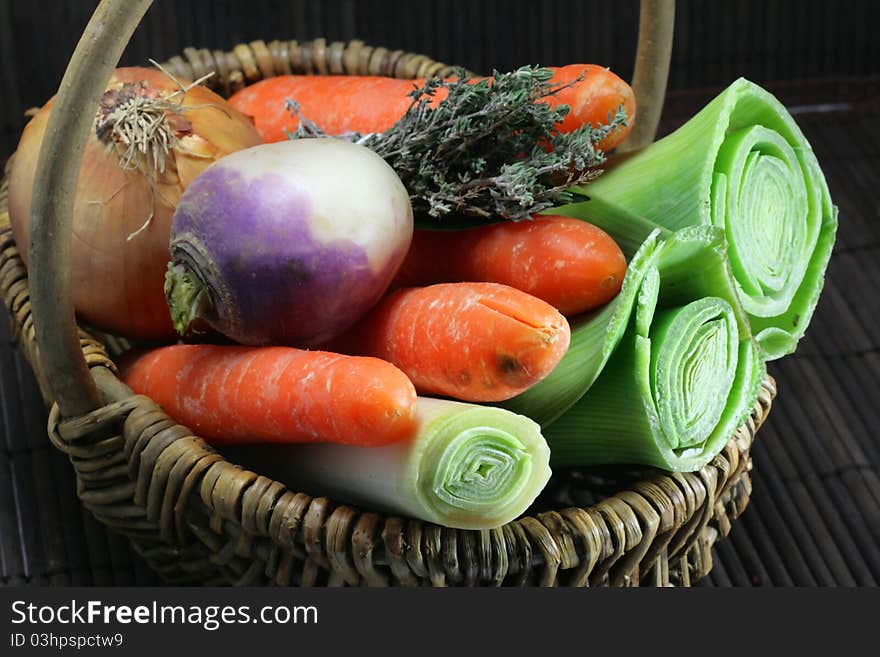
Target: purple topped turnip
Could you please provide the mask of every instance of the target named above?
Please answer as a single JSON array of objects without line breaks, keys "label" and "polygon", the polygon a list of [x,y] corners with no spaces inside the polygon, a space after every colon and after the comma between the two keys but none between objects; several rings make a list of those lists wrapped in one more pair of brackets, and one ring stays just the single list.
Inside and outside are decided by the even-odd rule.
[{"label": "purple topped turnip", "polygon": [[317,345],[343,332],[375,304],[388,286],[409,248],[414,225],[408,193],[391,167],[383,159],[365,147],[334,139],[301,139],[253,147],[222,158],[195,178],[182,196],[172,221],[171,257],[165,291],[175,326],[182,335],[209,327],[242,344]]}]

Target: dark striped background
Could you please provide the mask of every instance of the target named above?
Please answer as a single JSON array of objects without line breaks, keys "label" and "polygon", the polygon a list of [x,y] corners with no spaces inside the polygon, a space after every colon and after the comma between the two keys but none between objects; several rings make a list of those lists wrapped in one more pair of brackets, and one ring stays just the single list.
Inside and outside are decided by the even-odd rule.
[{"label": "dark striped background", "polygon": [[[362,39],[371,44],[424,52],[434,57],[478,71],[505,70],[530,62],[548,65],[588,61],[611,66],[625,78],[630,78],[638,23],[638,0],[555,0],[156,0],[124,56],[124,63],[144,63],[148,57],[163,60],[189,46],[227,48],[242,40],[325,37],[332,40]],[[724,85],[741,75],[759,82],[880,73],[880,40],[874,36],[880,17],[880,2],[872,0],[679,0],[670,87],[676,89]],[[43,103],[54,91],[96,0],[0,0],[0,98],[0,157],[10,154],[22,129],[24,109]]]}]

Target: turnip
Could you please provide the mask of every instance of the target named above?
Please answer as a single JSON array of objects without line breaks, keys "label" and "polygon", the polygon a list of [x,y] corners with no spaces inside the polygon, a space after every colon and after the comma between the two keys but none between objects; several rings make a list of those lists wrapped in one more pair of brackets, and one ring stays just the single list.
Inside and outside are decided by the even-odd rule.
[{"label": "turnip", "polygon": [[410,246],[413,228],[412,210],[407,191],[391,167],[383,159],[365,147],[338,139],[302,139],[250,147],[219,160],[195,178],[182,196],[173,219],[170,245],[172,258],[166,281],[166,293],[176,329],[183,334],[212,328],[241,344],[317,345],[341,333],[376,303],[388,286]]}]

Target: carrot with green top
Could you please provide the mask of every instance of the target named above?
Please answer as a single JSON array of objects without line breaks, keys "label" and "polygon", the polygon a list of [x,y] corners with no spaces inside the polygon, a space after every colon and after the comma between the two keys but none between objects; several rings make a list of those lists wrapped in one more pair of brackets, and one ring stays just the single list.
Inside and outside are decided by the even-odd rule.
[{"label": "carrot with green top", "polygon": [[[266,142],[282,141],[298,126],[298,119],[285,108],[285,100],[290,99],[297,101],[301,115],[316,123],[328,134],[340,135],[346,132],[372,133],[385,131],[404,115],[413,101],[408,94],[416,87],[424,86],[425,79],[408,80],[376,76],[310,76],[288,75],[269,78],[240,90],[229,99],[230,104],[238,110],[253,117],[258,131]],[[628,135],[635,117],[636,107],[633,91],[627,83],[607,68],[586,64],[573,64],[561,67],[546,67],[555,73],[550,83],[557,85],[571,85],[541,100],[554,108],[561,104],[567,104],[571,110],[559,126],[561,132],[570,132],[587,123],[597,126],[608,122],[621,105],[627,113],[627,123],[612,132],[598,146],[603,150],[611,150]],[[447,89],[440,87],[431,103],[436,104],[445,98]],[[472,78],[476,81],[486,78]]]},{"label": "carrot with green top", "polygon": [[405,259],[392,284],[394,288],[429,285],[446,282],[477,281],[494,282],[511,286],[544,300],[565,315],[575,315],[606,304],[618,294],[626,271],[626,260],[619,246],[602,230],[584,221],[555,215],[537,215],[534,219],[517,222],[503,222],[466,230],[417,230]]},{"label": "carrot with green top", "polygon": [[415,428],[416,393],[412,384],[397,367],[375,358],[354,357],[319,351],[308,351],[285,347],[249,347],[206,345],[174,345],[155,349],[129,359],[121,365],[122,378],[135,392],[151,397],[173,418],[213,444],[329,442],[365,446],[385,445],[410,437]]},{"label": "carrot with green top", "polygon": [[411,379],[420,394],[449,396],[464,401],[487,402],[504,400],[522,392],[548,375],[566,352],[570,338],[570,328],[565,318],[553,307],[537,298],[508,286],[492,283],[452,283],[398,290],[387,297],[353,328],[332,344],[332,348],[343,352],[377,357],[393,363]]}]

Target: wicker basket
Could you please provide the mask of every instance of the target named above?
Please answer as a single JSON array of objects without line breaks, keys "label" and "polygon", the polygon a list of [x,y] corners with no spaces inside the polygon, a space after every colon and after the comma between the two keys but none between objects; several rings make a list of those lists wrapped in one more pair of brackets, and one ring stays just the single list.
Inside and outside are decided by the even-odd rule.
[{"label": "wicker basket", "polygon": [[[100,521],[126,536],[166,582],[179,584],[300,585],[688,585],[710,571],[712,545],[747,505],[750,492],[750,448],[756,431],[769,412],[776,385],[768,377],[747,425],[737,430],[721,454],[699,472],[679,474],[632,468],[572,469],[557,472],[529,515],[495,530],[459,531],[405,518],[389,517],[288,490],[283,484],[237,466],[170,418],[150,399],[134,394],[117,379],[110,355],[125,344],[111,338],[100,340],[75,326],[67,276],[68,256],[62,247],[70,232],[70,204],[79,158],[76,138],[58,142],[35,187],[34,206],[40,205],[30,239],[35,276],[29,281],[9,227],[5,183],[0,192],[0,291],[13,319],[14,330],[51,409],[48,430],[53,444],[68,455],[76,472],[78,498]],[[309,42],[254,42],[227,52],[189,49],[166,64],[177,76],[193,79],[214,70],[213,87],[224,95],[267,76],[293,72],[315,74],[378,74],[409,78],[448,73],[451,69],[425,56],[366,46],[360,42],[328,44],[320,39]],[[66,121],[64,135],[84,135],[91,112],[64,112],[63,107],[86,108],[95,89],[99,93],[150,0],[105,0],[96,12],[63,80],[52,123]],[[640,100],[640,124],[629,143],[651,142],[659,118],[671,47],[672,1],[648,0],[642,3],[639,51],[633,85]]]}]

